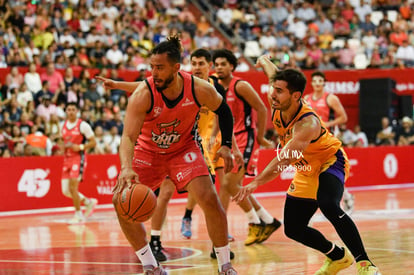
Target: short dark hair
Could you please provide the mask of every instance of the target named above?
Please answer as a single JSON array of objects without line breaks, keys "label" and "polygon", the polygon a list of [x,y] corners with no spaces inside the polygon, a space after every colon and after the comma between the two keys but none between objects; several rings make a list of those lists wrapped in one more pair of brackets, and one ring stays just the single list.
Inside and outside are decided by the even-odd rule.
[{"label": "short dark hair", "polygon": [[178,36],[179,35],[175,35],[167,37],[167,40],[160,43],[156,46],[155,46],[151,52],[151,55],[167,53],[168,58],[173,62],[176,63],[180,63],[181,61],[181,56],[182,48],[180,40]]},{"label": "short dark hair", "polygon": [[194,57],[204,57],[208,63],[209,62],[212,60],[212,57],[209,51],[203,48],[199,48],[192,52],[191,57],[190,55],[190,60]]},{"label": "short dark hair", "polygon": [[214,63],[217,58],[226,58],[229,63],[233,65],[233,71],[235,70],[238,64],[238,62],[236,56],[230,50],[226,49],[218,49],[220,50],[215,50],[213,54],[213,61]]},{"label": "short dark hair", "polygon": [[326,81],[326,77],[324,73],[321,71],[316,71],[311,74],[311,78],[315,77],[313,76],[318,76],[322,77],[324,81]]},{"label": "short dark hair", "polygon": [[66,108],[70,106],[72,106],[76,107],[77,110],[78,108],[78,106],[76,102],[68,102],[67,104],[66,102],[65,109],[66,112]]},{"label": "short dark hair", "polygon": [[271,78],[271,82],[273,82],[277,80],[286,81],[287,83],[287,87],[291,94],[292,93],[298,91],[302,94],[303,94],[306,84],[306,78],[303,73],[295,69],[287,69],[285,70],[279,71],[274,74]]}]

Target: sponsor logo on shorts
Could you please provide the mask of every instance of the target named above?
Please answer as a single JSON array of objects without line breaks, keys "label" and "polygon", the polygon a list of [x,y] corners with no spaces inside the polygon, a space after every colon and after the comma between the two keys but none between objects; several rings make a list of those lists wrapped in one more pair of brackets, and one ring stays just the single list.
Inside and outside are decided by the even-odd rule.
[{"label": "sponsor logo on shorts", "polygon": [[177,181],[181,182],[183,180],[192,173],[192,168],[190,168],[186,170],[178,173],[176,175]]}]

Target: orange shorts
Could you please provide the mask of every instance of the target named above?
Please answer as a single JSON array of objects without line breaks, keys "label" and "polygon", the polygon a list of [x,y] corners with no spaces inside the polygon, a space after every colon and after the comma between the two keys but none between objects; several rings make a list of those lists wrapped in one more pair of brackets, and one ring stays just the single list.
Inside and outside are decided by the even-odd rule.
[{"label": "orange shorts", "polygon": [[[235,134],[235,138],[240,151],[242,153],[244,162],[245,174],[251,176],[255,176],[257,173],[257,165],[259,148],[259,144],[257,143],[255,130],[251,130],[245,131]],[[235,166],[231,172],[236,174],[241,168]]]},{"label": "orange shorts", "polygon": [[153,190],[155,190],[159,188],[163,180],[167,177],[173,181],[178,192],[185,192],[186,185],[193,179],[200,176],[210,176],[206,163],[199,147],[195,143],[187,145],[177,152],[166,154],[161,154],[148,151],[141,148],[136,148],[133,161],[133,169],[138,174],[140,182],[148,186]]},{"label": "orange shorts", "polygon": [[216,152],[220,149],[221,145],[221,139],[217,139],[209,152],[207,149],[207,147],[203,141],[203,146],[205,154],[204,153],[207,162],[209,165],[211,173],[214,174],[215,169],[223,168],[224,166],[224,162],[223,158],[218,158],[215,162]]},{"label": "orange shorts", "polygon": [[62,179],[77,179],[81,181],[84,170],[86,166],[86,159],[84,154],[78,154],[80,155],[76,155],[68,157],[65,156],[63,163]]}]

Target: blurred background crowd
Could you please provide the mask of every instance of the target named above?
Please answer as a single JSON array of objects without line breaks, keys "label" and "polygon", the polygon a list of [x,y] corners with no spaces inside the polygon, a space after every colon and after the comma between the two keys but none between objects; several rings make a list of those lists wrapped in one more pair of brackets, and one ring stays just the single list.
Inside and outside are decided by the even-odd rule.
[{"label": "blurred background crowd", "polygon": [[[184,49],[182,69],[190,71],[189,55],[193,49],[202,47],[211,50],[230,47],[240,61],[236,71],[252,70],[256,57],[267,53],[280,68],[289,67],[304,69],[335,70],[355,68],[404,68],[414,66],[414,0],[335,0],[249,1],[225,0],[219,1],[151,0],[16,0],[12,1],[0,0],[0,68],[7,68],[7,74],[0,88],[0,152],[2,157],[61,154],[60,124],[65,120],[64,106],[68,102],[77,102],[81,112],[81,118],[90,123],[94,130],[98,145],[90,153],[117,153],[123,126],[122,122],[127,103],[127,95],[121,90],[107,90],[93,78],[97,74],[117,80],[123,80],[117,75],[120,70],[140,71],[137,81],[144,79],[148,69],[148,55],[152,48],[170,34],[180,32]],[[412,118],[406,117],[397,128],[384,118],[382,131],[372,143],[396,145],[414,144]],[[346,143],[342,133],[342,139],[347,146],[368,146],[368,141],[361,144],[357,137],[361,129],[344,129],[339,132],[349,131]],[[268,137],[275,138],[274,134],[270,129]]]}]

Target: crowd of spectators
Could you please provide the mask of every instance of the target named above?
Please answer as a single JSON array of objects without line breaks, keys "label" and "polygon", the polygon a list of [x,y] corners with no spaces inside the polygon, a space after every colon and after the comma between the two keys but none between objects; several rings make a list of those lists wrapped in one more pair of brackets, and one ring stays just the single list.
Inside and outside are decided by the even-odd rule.
[{"label": "crowd of spectators", "polygon": [[279,66],[299,67],[303,69],[313,69],[326,70],[370,67],[375,68],[414,67],[414,20],[413,5],[414,1],[410,0],[286,0],[269,1],[228,1],[223,5],[216,7],[217,11],[216,19],[220,21],[220,26],[235,42],[244,45],[243,54],[254,59],[263,54],[269,54]]},{"label": "crowd of spectators", "polygon": [[[183,69],[190,70],[189,55],[194,48],[202,47],[212,50],[224,47],[224,41],[217,34],[207,16],[194,16],[185,0],[100,0],[20,0],[12,1],[0,0],[0,67],[9,67],[10,71],[0,85],[0,147],[1,157],[62,154],[60,127],[65,118],[64,107],[67,102],[77,102],[81,111],[81,118],[92,124],[97,140],[97,146],[90,153],[116,153],[119,145],[123,118],[127,103],[127,97],[123,91],[106,89],[94,79],[93,70],[99,70],[99,74],[119,81],[118,70],[128,70],[141,71],[137,80],[142,80],[148,68],[148,54],[154,46],[172,33],[181,32],[184,49]],[[411,59],[400,59],[398,54],[400,47],[412,47],[414,39],[414,18],[411,1],[405,1],[400,5],[387,5],[387,1],[352,0],[348,2],[340,0],[298,1],[229,1],[208,1],[216,5],[216,17],[223,29],[232,37],[234,44],[233,52],[239,57],[250,52],[249,43],[254,41],[260,50],[257,54],[269,53],[280,67],[287,66],[309,69],[317,68],[334,69],[353,67],[354,59],[349,57],[362,51],[373,61],[370,66],[379,67],[412,66]],[[368,23],[372,10],[381,10],[385,16],[379,24]],[[397,11],[395,20],[387,19],[388,11]],[[411,139],[397,139],[394,144],[412,143]],[[237,70],[248,70],[249,66],[242,64]],[[238,42],[243,43],[244,49],[237,48]],[[79,77],[74,76],[74,70],[80,71]],[[343,48],[338,44],[341,39],[344,43]],[[360,41],[360,46],[356,47],[356,40]]]}]

